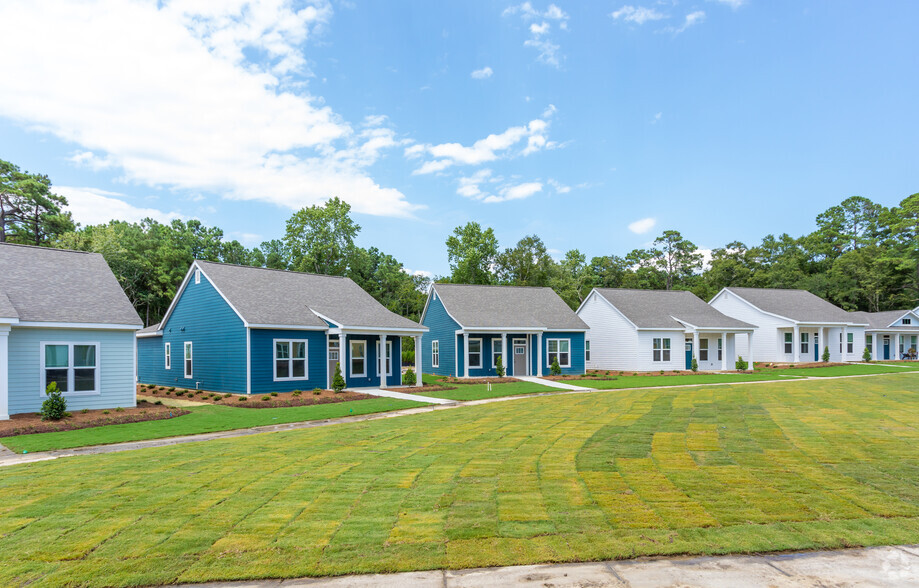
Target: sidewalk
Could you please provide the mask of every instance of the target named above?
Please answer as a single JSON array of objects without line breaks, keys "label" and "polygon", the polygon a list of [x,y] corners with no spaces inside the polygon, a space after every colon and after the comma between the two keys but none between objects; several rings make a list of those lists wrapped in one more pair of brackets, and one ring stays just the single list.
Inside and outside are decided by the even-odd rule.
[{"label": "sidewalk", "polygon": [[425,402],[440,405],[457,403],[453,400],[425,396],[418,394],[412,394],[395,391],[378,389],[379,388],[355,388],[353,391],[379,397],[384,397],[403,400],[410,400],[420,402]]},{"label": "sidewalk", "polygon": [[559,381],[551,380],[533,376],[515,376],[517,379],[528,382],[543,385],[549,387],[565,390],[578,391],[593,391],[596,389],[582,386],[577,386]]},{"label": "sidewalk", "polygon": [[868,548],[755,556],[725,556],[647,559],[571,564],[516,566],[511,567],[346,576],[326,578],[195,584],[188,587],[234,588],[279,587],[342,588],[460,588],[523,587],[584,588],[588,587],[647,588],[665,586],[719,588],[818,587],[838,586],[853,587],[895,587],[919,585],[919,546],[885,546]]}]

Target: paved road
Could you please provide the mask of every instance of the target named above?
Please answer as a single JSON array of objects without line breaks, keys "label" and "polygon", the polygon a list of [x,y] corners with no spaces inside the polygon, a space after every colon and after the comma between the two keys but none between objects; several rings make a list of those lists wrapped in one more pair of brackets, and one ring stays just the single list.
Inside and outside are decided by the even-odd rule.
[{"label": "paved road", "polygon": [[364,575],[324,578],[197,584],[188,587],[231,588],[291,587],[306,586],[313,588],[489,588],[493,587],[548,588],[594,588],[605,587],[628,588],[677,587],[733,588],[812,587],[899,587],[919,585],[919,546],[893,546],[857,549],[754,556],[730,556],[644,559],[577,564],[539,565],[445,571],[413,572],[383,575]]}]

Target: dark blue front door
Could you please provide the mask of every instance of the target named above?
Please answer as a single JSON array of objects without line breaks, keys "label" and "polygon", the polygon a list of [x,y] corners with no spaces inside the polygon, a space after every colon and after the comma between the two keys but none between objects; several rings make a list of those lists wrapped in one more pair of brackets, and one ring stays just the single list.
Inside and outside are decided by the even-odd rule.
[{"label": "dark blue front door", "polygon": [[820,350],[819,342],[819,338],[817,333],[815,333],[814,336],[814,360],[815,362],[819,361],[820,357],[819,356],[819,348]]},{"label": "dark blue front door", "polygon": [[693,352],[693,345],[692,341],[685,341],[685,350],[686,348],[685,356],[686,368],[687,370],[691,369],[692,364]]},{"label": "dark blue front door", "polygon": [[890,358],[890,338],[888,337],[884,337],[883,343],[884,355],[884,360],[889,360]]}]

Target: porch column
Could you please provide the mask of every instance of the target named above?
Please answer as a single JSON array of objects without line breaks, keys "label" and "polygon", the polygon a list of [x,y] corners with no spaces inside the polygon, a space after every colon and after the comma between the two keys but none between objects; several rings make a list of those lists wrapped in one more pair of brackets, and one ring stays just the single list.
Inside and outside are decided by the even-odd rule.
[{"label": "porch column", "polygon": [[878,340],[880,337],[880,333],[874,333],[872,337],[872,359],[876,361],[880,358],[878,353],[879,349]]},{"label": "porch column", "polygon": [[841,359],[843,363],[848,361],[848,354],[847,350],[848,346],[848,334],[847,327],[843,325],[842,330],[842,355]]},{"label": "porch column", "polygon": [[721,371],[727,371],[727,348],[728,350],[727,341],[728,332],[723,332],[721,339]]},{"label": "porch column", "polygon": [[699,341],[700,337],[698,331],[693,331],[693,359],[697,359],[697,363],[700,356],[699,349],[700,349],[699,345]]},{"label": "porch column", "polygon": [[900,338],[898,333],[893,333],[891,337],[893,341],[893,360],[900,360],[900,351],[899,338]]},{"label": "porch column", "polygon": [[800,360],[800,328],[798,324],[793,325],[793,362],[797,364]]},{"label": "porch column", "polygon": [[386,340],[387,338],[385,334],[380,334],[380,352],[378,355],[378,372],[380,375],[380,381],[381,387],[385,387],[388,383],[386,379]]},{"label": "porch column", "polygon": [[747,357],[748,365],[748,371],[754,371],[754,360],[752,356],[753,342],[753,334],[752,332],[748,334],[748,359]]},{"label": "porch column", "polygon": [[9,372],[8,367],[9,363],[8,344],[9,334],[12,328],[4,325],[0,325],[0,420],[9,420]]},{"label": "porch column", "polygon": [[502,350],[501,355],[502,361],[505,371],[505,375],[509,375],[509,357],[507,352],[508,348],[508,337],[507,333],[502,333]]},{"label": "porch column", "polygon": [[[348,378],[348,369],[350,365],[349,360],[346,354],[349,350],[347,342],[347,335],[342,331],[339,335],[340,344],[339,345],[339,363],[343,377],[347,388]],[[332,376],[334,379],[334,371]]]},{"label": "porch column", "polygon": [[464,377],[469,379],[469,333],[465,332],[462,333],[463,339],[463,347],[464,369]]},{"label": "porch column", "polygon": [[416,381],[415,386],[419,387],[423,386],[422,377],[422,352],[423,354],[422,345],[422,336],[414,336],[415,354],[415,367]]},{"label": "porch column", "polygon": [[823,347],[824,345],[828,350],[829,348],[828,333],[828,329],[824,327],[821,327],[820,332],[820,337],[821,347],[819,350],[818,356],[822,362],[822,359],[824,350]]},{"label": "porch column", "polygon": [[543,375],[542,364],[542,333],[538,332],[536,336],[537,342],[536,346],[537,348],[537,377],[541,377]]}]

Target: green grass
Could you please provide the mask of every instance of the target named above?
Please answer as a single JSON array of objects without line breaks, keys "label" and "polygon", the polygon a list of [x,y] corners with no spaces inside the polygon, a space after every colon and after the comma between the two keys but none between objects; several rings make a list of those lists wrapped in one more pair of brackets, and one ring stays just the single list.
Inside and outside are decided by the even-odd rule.
[{"label": "green grass", "polygon": [[60,432],[40,433],[0,438],[0,443],[18,453],[64,449],[83,446],[108,444],[230,430],[258,426],[324,419],[388,411],[425,405],[417,402],[384,398],[362,400],[309,406],[251,409],[218,405],[184,407],[190,414],[171,419],[114,425]]},{"label": "green grass", "polygon": [[560,390],[538,384],[526,382],[515,382],[511,383],[492,384],[490,391],[486,384],[452,384],[456,389],[449,390],[426,392],[421,392],[420,394],[433,397],[464,401],[527,394],[549,392],[556,392]]},{"label": "green grass", "polygon": [[891,373],[901,373],[919,370],[919,365],[911,365],[903,367],[873,364],[853,364],[849,365],[806,368],[781,369],[777,370],[765,369],[756,371],[757,374],[789,375],[813,377],[831,377],[855,375],[865,375]]},{"label": "green grass", "polygon": [[365,422],[113,454],[70,458],[6,468],[0,473],[0,585],[139,585],[612,559],[647,555],[744,553],[919,542],[919,377],[909,373],[871,378],[626,391],[535,398]]},{"label": "green grass", "polygon": [[761,374],[755,373],[735,374],[728,373],[724,374],[672,375],[641,375],[616,377],[616,380],[593,380],[589,379],[577,380],[565,380],[563,383],[599,389],[615,389],[663,386],[698,385],[717,383],[734,383],[755,381],[795,379],[777,375]]}]

